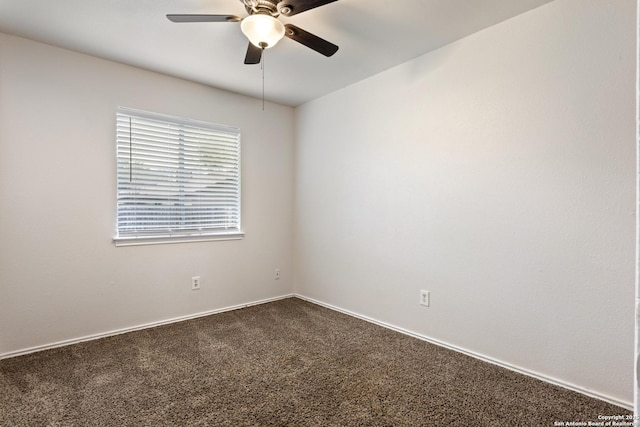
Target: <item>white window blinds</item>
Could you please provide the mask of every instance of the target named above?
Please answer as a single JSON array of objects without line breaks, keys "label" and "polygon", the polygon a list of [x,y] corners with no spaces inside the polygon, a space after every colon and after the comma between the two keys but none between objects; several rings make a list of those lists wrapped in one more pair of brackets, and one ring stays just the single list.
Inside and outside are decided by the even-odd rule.
[{"label": "white window blinds", "polygon": [[123,108],[119,108],[117,114],[117,240],[226,235],[240,234],[240,133],[238,129],[203,122],[199,122]]}]

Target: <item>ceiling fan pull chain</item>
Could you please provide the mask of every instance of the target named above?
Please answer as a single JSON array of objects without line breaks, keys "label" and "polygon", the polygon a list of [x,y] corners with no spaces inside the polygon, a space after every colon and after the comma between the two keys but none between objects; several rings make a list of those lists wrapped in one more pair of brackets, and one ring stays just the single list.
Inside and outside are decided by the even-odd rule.
[{"label": "ceiling fan pull chain", "polygon": [[261,63],[262,75],[262,109],[264,112],[265,106],[265,56],[265,49],[266,48],[262,47],[262,59]]}]

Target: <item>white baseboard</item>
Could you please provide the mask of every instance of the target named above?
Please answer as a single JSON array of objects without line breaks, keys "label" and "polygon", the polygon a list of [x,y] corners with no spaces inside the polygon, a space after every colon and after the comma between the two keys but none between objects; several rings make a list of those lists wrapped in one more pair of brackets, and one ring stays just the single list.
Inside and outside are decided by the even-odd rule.
[{"label": "white baseboard", "polygon": [[629,410],[634,410],[632,402],[624,401],[583,388],[579,386],[554,378],[543,375],[475,352],[470,350],[453,345],[385,322],[380,321],[370,317],[304,296],[296,293],[295,297],[320,306],[354,317],[415,338],[446,348],[515,372],[555,385],[580,393],[584,395],[604,401]]},{"label": "white baseboard", "polygon": [[450,349],[512,371],[550,383],[615,405],[633,411],[633,403],[614,398],[553,378],[515,366],[510,364],[427,336],[348,310],[302,295],[293,293],[280,296],[193,314],[111,331],[57,342],[6,353],[0,354],[0,359],[15,357],[46,350],[131,332],[179,322],[263,304],[294,297],[380,326],[433,344]]},{"label": "white baseboard", "polygon": [[251,302],[202,312],[144,324],[136,326],[86,336],[28,348],[16,351],[0,354],[0,360],[7,358],[15,357],[46,350],[98,339],[159,326],[175,323],[198,318],[253,306],[290,298],[295,296],[295,294],[288,294],[280,296]]}]

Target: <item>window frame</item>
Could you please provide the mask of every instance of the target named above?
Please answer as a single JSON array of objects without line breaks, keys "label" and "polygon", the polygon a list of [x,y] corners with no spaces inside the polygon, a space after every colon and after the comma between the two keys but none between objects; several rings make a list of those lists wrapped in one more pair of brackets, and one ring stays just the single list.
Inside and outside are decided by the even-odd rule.
[{"label": "window frame", "polygon": [[[117,107],[115,132],[116,150],[116,212],[115,227],[116,233],[113,239],[116,246],[125,246],[193,242],[242,239],[244,235],[241,225],[242,210],[241,153],[241,132],[238,128],[163,114],[139,110],[126,107]],[[172,229],[167,228],[152,230],[125,231],[124,227],[120,228],[121,208],[126,207],[126,203],[121,203],[123,189],[120,180],[121,156],[119,156],[121,147],[125,145],[121,132],[118,128],[119,119],[128,117],[165,123],[192,131],[196,129],[228,134],[233,137],[237,138],[237,167],[234,171],[237,175],[237,185],[234,189],[237,195],[233,209],[237,209],[237,222],[233,220],[234,228],[212,227],[201,229]],[[193,179],[176,185],[180,178],[176,177],[171,184],[182,189],[188,183],[194,183]],[[185,161],[184,155],[179,154],[174,158],[180,163]],[[184,203],[185,199],[176,199]],[[216,205],[210,207],[215,210]],[[157,182],[163,182],[159,178]]]}]

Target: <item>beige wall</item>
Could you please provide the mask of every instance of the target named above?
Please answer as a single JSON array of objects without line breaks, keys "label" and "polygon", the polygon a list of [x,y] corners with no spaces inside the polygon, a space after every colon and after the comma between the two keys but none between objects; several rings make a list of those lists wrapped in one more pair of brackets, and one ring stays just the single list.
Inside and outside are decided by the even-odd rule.
[{"label": "beige wall", "polygon": [[[292,203],[293,109],[268,103],[264,112],[260,100],[244,97],[189,82],[1,34],[0,36],[0,355],[57,342],[289,294],[292,288]],[[115,117],[117,105],[239,127],[242,132],[242,221],[246,237],[239,241],[178,244],[116,248],[111,240],[115,233]],[[191,292],[191,276],[202,277],[202,290]],[[274,281],[274,268],[281,268],[282,279]]]},{"label": "beige wall", "polygon": [[[295,287],[299,294],[426,336],[499,362],[631,406],[633,397],[635,134],[635,0],[557,0],[337,92],[297,108],[296,169]],[[424,308],[417,303],[420,289],[431,291],[431,308]]]}]

